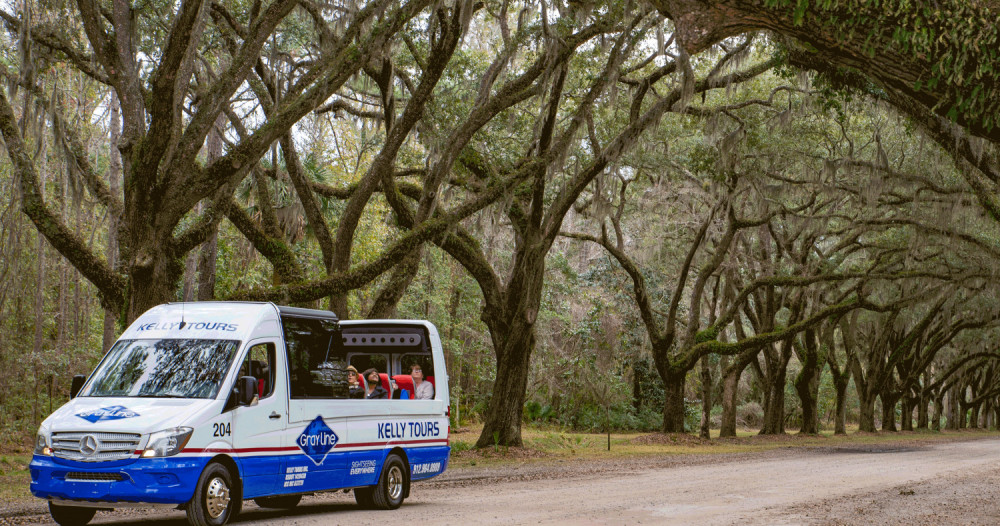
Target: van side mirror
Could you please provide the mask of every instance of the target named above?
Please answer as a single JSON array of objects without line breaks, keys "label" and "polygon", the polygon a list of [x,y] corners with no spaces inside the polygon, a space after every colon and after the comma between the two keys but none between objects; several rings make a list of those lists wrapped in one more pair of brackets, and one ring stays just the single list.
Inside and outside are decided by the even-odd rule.
[{"label": "van side mirror", "polygon": [[82,388],[86,380],[86,376],[82,375],[75,375],[72,380],[70,392],[70,399],[75,398]]},{"label": "van side mirror", "polygon": [[258,380],[251,376],[243,376],[238,378],[236,385],[237,395],[236,393],[237,404],[240,406],[250,406],[255,405],[258,395]]}]

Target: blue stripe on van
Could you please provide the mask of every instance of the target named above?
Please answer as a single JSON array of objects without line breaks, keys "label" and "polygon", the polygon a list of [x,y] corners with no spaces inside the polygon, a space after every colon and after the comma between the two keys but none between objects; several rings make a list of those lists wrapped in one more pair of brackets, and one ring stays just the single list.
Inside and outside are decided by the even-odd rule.
[{"label": "blue stripe on van", "polygon": [[[210,456],[179,456],[173,457],[135,460],[125,465],[108,463],[98,466],[93,463],[75,462],[35,456],[30,465],[31,481],[30,488],[35,497],[85,500],[107,502],[187,503],[193,495],[195,486]],[[377,449],[345,452],[331,452],[319,466],[303,453],[289,455],[235,456],[243,483],[243,498],[250,499],[262,496],[350,488],[376,484],[389,449]],[[404,448],[410,467],[413,481],[428,479],[446,471],[450,446]],[[101,482],[66,480],[66,474],[73,472],[121,474],[123,480],[115,482]]]}]

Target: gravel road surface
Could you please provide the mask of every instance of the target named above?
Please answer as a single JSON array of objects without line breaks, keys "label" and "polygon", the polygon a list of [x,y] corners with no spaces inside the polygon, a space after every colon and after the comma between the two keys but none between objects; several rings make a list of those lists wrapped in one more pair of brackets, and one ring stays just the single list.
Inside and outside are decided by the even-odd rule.
[{"label": "gravel road surface", "polygon": [[[555,461],[534,462],[519,466],[454,469],[431,481],[414,485],[410,498],[399,511],[358,511],[351,494],[336,493],[306,497],[297,509],[286,512],[263,510],[248,502],[237,524],[329,525],[446,524],[821,524],[1000,524],[1000,439],[993,438],[948,443],[799,448],[748,454],[627,458],[619,460]],[[93,523],[126,525],[161,526],[184,524],[183,511],[120,510],[99,513]],[[50,523],[48,515],[36,504],[29,508],[0,511],[0,524]]]}]

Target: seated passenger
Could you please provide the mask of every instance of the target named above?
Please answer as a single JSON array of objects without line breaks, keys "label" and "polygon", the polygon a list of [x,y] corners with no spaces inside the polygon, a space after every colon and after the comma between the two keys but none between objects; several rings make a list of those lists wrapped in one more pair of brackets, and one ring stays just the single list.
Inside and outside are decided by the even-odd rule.
[{"label": "seated passenger", "polygon": [[382,387],[378,371],[374,368],[370,368],[363,373],[367,383],[365,397],[367,399],[389,399],[389,393]]},{"label": "seated passenger", "polygon": [[364,398],[365,394],[363,389],[360,384],[357,369],[353,366],[348,366],[347,369],[348,384],[349,390],[349,398],[356,399]]},{"label": "seated passenger", "polygon": [[434,399],[434,387],[430,382],[424,381],[424,377],[421,366],[418,364],[411,364],[411,376],[413,380],[414,387],[414,391],[413,399]]}]

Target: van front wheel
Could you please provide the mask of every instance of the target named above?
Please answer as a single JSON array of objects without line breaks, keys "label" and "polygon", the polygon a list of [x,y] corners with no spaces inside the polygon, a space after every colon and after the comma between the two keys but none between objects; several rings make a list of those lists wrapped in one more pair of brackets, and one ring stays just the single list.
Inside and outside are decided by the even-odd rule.
[{"label": "van front wheel", "polygon": [[409,479],[407,466],[397,454],[390,454],[385,461],[379,481],[372,494],[372,503],[376,509],[395,509],[399,508],[408,492]]},{"label": "van front wheel", "polygon": [[49,502],[49,512],[55,522],[62,526],[83,526],[90,522],[96,513],[96,509],[92,508],[65,506],[57,505]]},{"label": "van front wheel", "polygon": [[200,477],[192,500],[188,503],[186,511],[189,524],[193,526],[220,526],[230,521],[239,512],[242,503],[240,496],[233,483],[232,476],[228,469],[220,463],[212,462],[205,469]]}]

